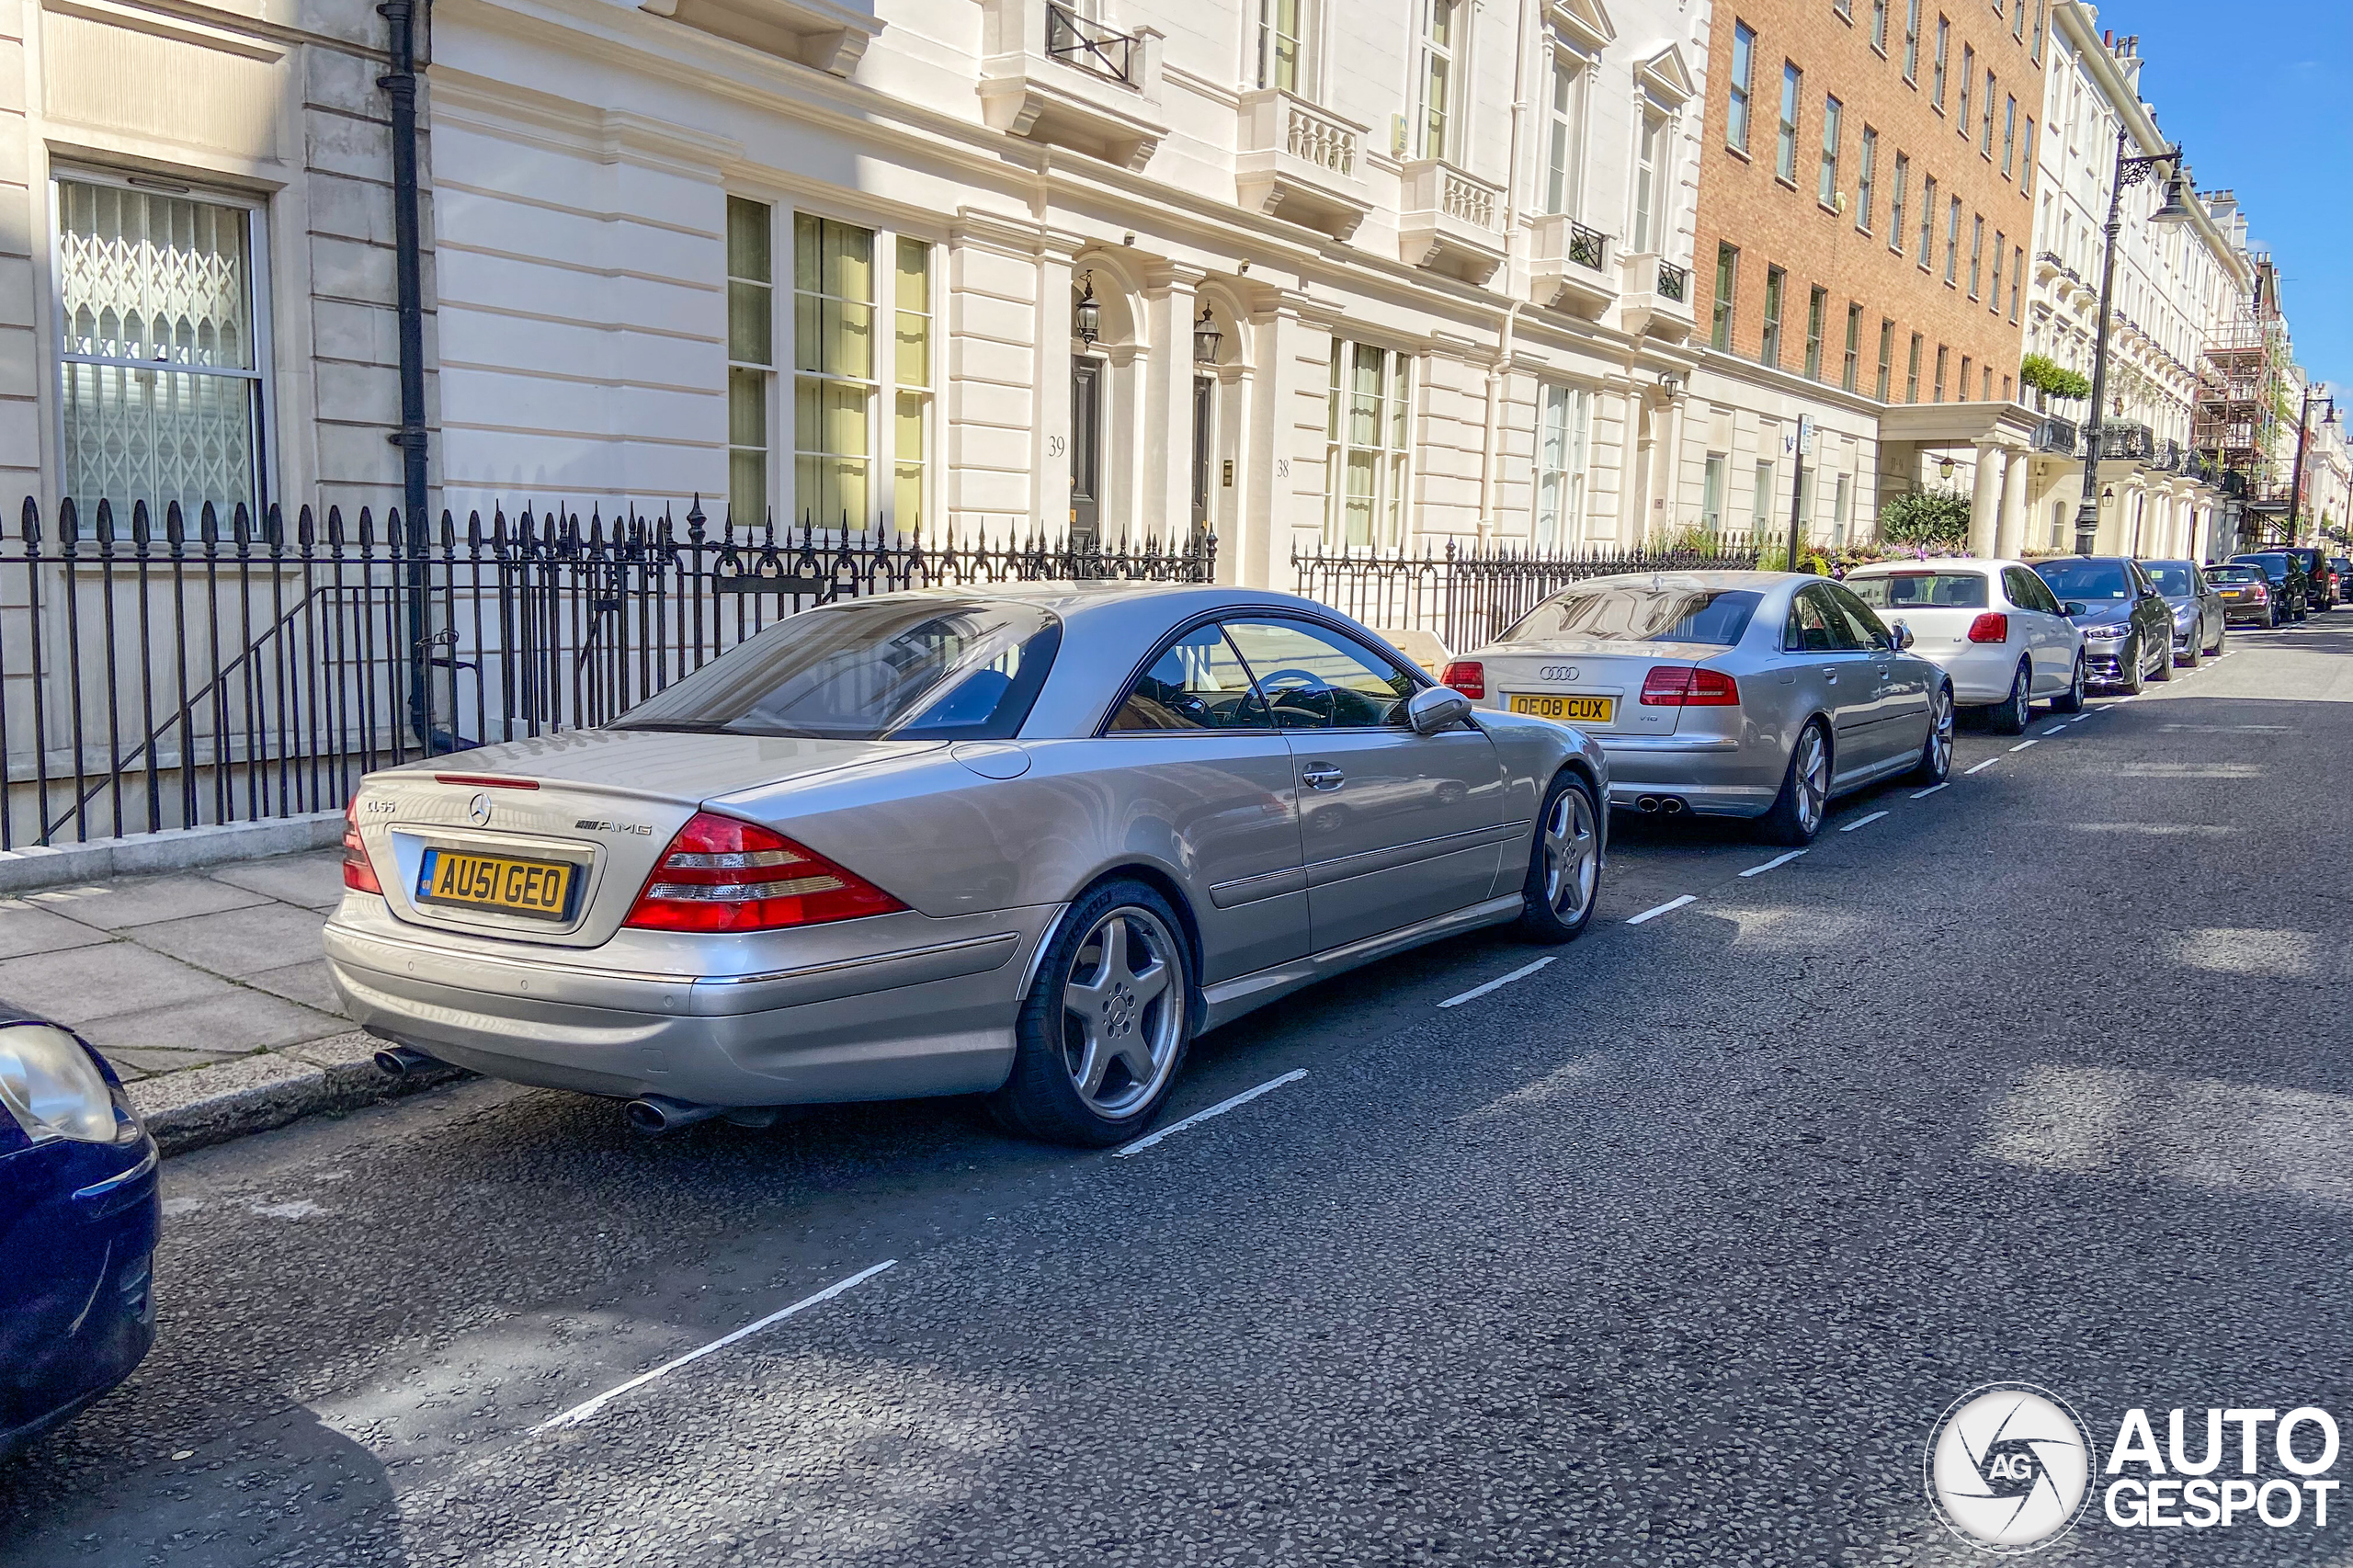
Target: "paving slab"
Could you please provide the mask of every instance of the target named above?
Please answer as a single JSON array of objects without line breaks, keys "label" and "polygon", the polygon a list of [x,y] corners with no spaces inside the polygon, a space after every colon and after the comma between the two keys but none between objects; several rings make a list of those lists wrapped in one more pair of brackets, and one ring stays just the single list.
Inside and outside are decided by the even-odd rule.
[{"label": "paving slab", "polygon": [[257,902],[254,905],[132,928],[128,934],[132,941],[216,973],[240,978],[319,955],[324,916],[319,912],[273,902]]},{"label": "paving slab", "polygon": [[107,943],[0,960],[0,997],[23,1008],[79,1028],[100,1019],[234,994],[231,983],[161,953],[125,942]]},{"label": "paving slab", "polygon": [[[240,1055],[332,1035],[349,1028],[347,1020],[247,988],[226,988],[225,994],[108,1017],[83,1026],[83,1035],[106,1054],[119,1051],[195,1051],[223,1055]],[[140,1062],[150,1071],[163,1070]]]},{"label": "paving slab", "polygon": [[99,1046],[108,1060],[129,1082],[132,1074],[124,1070],[131,1069],[141,1077],[182,1071],[235,1059],[240,1052],[184,1050],[144,1049],[116,1044]]},{"label": "paving slab", "polygon": [[166,1153],[280,1124],[325,1107],[326,1074],[320,1066],[266,1051],[249,1058],[145,1078],[126,1087],[128,1096]]},{"label": "paving slab", "polygon": [[322,957],[303,962],[267,971],[244,977],[247,985],[307,1006],[339,1015],[343,1005],[333,985],[327,966]]},{"label": "paving slab", "polygon": [[[128,881],[50,903],[51,907],[89,926],[114,931],[265,903],[266,895],[199,875],[189,874]],[[52,895],[33,894],[47,903]]]},{"label": "paving slab", "polygon": [[62,950],[108,940],[106,934],[47,908],[28,907],[0,909],[0,959]]},{"label": "paving slab", "polygon": [[326,911],[339,903],[344,892],[340,849],[219,867],[208,873],[211,880],[290,903]]}]

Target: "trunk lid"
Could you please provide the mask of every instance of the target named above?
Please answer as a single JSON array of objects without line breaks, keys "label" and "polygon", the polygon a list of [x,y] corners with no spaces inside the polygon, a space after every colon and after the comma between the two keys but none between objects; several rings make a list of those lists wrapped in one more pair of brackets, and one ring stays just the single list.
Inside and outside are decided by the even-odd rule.
[{"label": "trunk lid", "polygon": [[[938,749],[940,742],[826,740],[596,729],[517,741],[402,766],[364,778],[353,803],[359,832],[394,917],[420,927],[568,948],[596,947],[614,936],[670,839],[707,800],[754,788],[828,775]],[[506,908],[457,901],[490,888]]]},{"label": "trunk lid", "polygon": [[[1639,699],[1645,677],[1654,666],[1698,665],[1730,652],[1717,643],[1687,643],[1576,637],[1561,637],[1481,652],[1489,693],[1496,707],[1557,719],[1603,737],[1612,734],[1672,734],[1684,712],[1680,706],[1643,706]],[[1608,699],[1609,706],[1607,719],[1579,716],[1588,710],[1574,699]]]}]

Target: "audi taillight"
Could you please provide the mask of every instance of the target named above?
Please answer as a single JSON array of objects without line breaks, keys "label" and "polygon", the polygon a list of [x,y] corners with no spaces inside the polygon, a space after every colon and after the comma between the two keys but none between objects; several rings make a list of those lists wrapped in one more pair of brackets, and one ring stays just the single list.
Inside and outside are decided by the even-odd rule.
[{"label": "audi taillight", "polygon": [[346,825],[342,839],[342,870],[344,882],[347,889],[381,895],[382,889],[359,834],[356,812],[357,796],[347,804]]},{"label": "audi taillight", "polygon": [[1476,661],[1452,661],[1444,666],[1439,682],[1470,699],[1483,699],[1487,696],[1483,663]]},{"label": "audi taillight", "polygon": [[2006,615],[1999,612],[1987,612],[1975,616],[1968,631],[1967,637],[1971,643],[2003,643],[2006,642],[2009,629]]},{"label": "audi taillight", "polygon": [[1705,707],[1739,706],[1740,699],[1736,682],[1729,676],[1714,669],[1684,665],[1654,665],[1645,676],[1639,701],[1647,706]]},{"label": "audi taillight", "polygon": [[813,851],[760,825],[709,812],[699,812],[677,832],[653,870],[623,925],[633,928],[699,933],[751,932],[807,926],[902,911],[908,907],[884,891]]}]

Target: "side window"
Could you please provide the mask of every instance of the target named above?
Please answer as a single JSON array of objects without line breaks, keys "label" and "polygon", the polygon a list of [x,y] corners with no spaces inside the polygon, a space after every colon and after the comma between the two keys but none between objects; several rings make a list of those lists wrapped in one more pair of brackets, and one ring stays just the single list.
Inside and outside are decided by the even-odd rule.
[{"label": "side window", "polygon": [[1360,729],[1404,725],[1406,702],[1418,684],[1387,659],[1345,635],[1303,622],[1268,619],[1230,621],[1226,628],[1266,695],[1277,725],[1284,729]]},{"label": "side window", "polygon": [[2046,613],[2055,612],[2055,605],[2046,605],[2047,591],[2043,590],[2040,578],[2025,568],[2008,567],[2003,570],[2003,581],[2006,596],[2015,607],[2024,610]]},{"label": "side window", "polygon": [[1893,649],[1893,639],[1874,611],[1848,590],[1840,585],[1833,585],[1822,590],[1830,596],[1849,622],[1859,647],[1882,650]]},{"label": "side window", "polygon": [[1811,653],[1858,652],[1861,645],[1854,630],[1822,586],[1808,586],[1796,595],[1785,637],[1785,651]]},{"label": "side window", "polygon": [[1254,690],[1248,669],[1220,629],[1211,624],[1188,632],[1166,650],[1135,683],[1114,714],[1108,729],[1111,733],[1268,729],[1272,726],[1264,702]]}]

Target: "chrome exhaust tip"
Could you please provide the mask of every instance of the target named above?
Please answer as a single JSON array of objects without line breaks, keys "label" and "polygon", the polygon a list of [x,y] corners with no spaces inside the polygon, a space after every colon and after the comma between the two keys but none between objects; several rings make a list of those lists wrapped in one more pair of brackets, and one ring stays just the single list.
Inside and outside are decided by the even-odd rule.
[{"label": "chrome exhaust tip", "polygon": [[442,1064],[436,1059],[415,1048],[404,1045],[393,1045],[379,1049],[373,1055],[373,1063],[381,1074],[396,1080],[410,1077]]},{"label": "chrome exhaust tip", "polygon": [[1686,802],[1680,798],[1667,797],[1661,800],[1661,809],[1667,815],[1679,815],[1686,812],[1687,808]]},{"label": "chrome exhaust tip", "polygon": [[623,1108],[624,1122],[633,1133],[649,1138],[663,1135],[686,1126],[724,1114],[729,1108],[687,1102],[663,1096],[646,1095],[630,1100]]},{"label": "chrome exhaust tip", "polygon": [[1637,798],[1636,804],[1639,811],[1647,814],[1654,814],[1661,810],[1661,801],[1657,796],[1647,795]]}]

